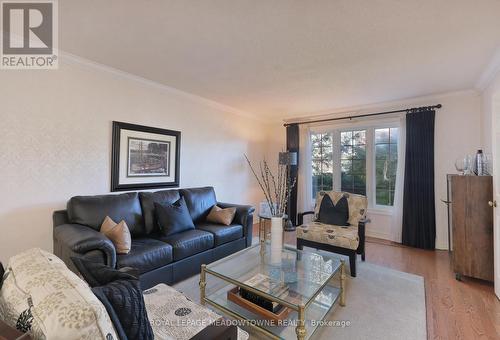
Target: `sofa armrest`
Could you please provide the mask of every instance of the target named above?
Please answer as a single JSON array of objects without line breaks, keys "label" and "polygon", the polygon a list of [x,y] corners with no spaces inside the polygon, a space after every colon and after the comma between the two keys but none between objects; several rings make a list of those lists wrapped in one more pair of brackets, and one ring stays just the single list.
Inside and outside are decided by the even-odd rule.
[{"label": "sofa armrest", "polygon": [[314,214],[314,211],[308,211],[300,213],[298,215],[298,226],[302,225],[303,223],[304,216],[307,215]]},{"label": "sofa armrest", "polygon": [[236,208],[236,214],[235,219],[240,218],[243,216],[252,214],[255,212],[255,208],[253,206],[249,205],[245,205],[235,204],[229,203],[217,202],[217,206],[218,206],[223,209],[232,207]]},{"label": "sofa armrest", "polygon": [[84,255],[88,252],[99,250],[104,254],[106,263],[105,264],[114,268],[116,265],[116,250],[111,240],[110,240],[103,234],[87,226],[76,224],[63,224],[54,228],[54,253],[62,259],[69,267],[74,267],[70,257],[77,254]]},{"label": "sofa armrest", "polygon": [[69,221],[67,210],[59,210],[53,212],[53,227],[59,226],[59,225],[71,223]]},{"label": "sofa armrest", "polygon": [[217,202],[217,206],[223,209],[232,207],[236,208],[236,214],[234,220],[237,223],[243,226],[243,232],[246,239],[246,245],[247,247],[251,246],[252,242],[253,222],[253,214],[255,211],[255,207],[248,205],[241,205],[237,204]]}]

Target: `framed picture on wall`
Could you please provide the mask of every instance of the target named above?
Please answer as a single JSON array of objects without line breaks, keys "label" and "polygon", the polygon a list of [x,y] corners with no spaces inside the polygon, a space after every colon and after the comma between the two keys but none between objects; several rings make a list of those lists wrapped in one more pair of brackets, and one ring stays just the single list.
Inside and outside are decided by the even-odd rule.
[{"label": "framed picture on wall", "polygon": [[111,191],[135,190],[166,187],[179,187],[180,154],[180,145],[181,133],[177,131],[113,121],[112,144],[112,158]]}]

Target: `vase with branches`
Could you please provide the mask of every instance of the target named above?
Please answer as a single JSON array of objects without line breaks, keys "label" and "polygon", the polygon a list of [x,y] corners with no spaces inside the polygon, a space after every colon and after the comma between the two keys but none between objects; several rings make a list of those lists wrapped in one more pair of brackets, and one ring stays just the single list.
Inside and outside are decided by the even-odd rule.
[{"label": "vase with branches", "polygon": [[290,165],[278,164],[276,175],[271,169],[268,162],[265,159],[258,163],[258,168],[254,167],[246,154],[245,158],[263,193],[265,197],[266,201],[269,206],[272,217],[283,217],[287,211],[288,200],[291,192],[296,183],[296,179],[292,179],[290,175]]}]

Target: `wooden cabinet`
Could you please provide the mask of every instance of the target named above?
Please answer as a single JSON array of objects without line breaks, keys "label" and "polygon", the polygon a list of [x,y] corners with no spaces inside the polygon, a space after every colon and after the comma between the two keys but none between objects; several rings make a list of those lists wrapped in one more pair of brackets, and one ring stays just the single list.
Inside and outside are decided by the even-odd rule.
[{"label": "wooden cabinet", "polygon": [[493,197],[493,185],[491,176],[470,176],[448,175],[451,206],[451,218],[453,267],[458,279],[463,275],[490,281],[493,281],[493,210],[488,203]]}]

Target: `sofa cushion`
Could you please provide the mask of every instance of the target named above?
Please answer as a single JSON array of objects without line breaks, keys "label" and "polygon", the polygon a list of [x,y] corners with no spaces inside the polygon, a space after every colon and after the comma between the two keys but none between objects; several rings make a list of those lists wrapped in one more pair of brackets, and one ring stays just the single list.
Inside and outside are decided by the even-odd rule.
[{"label": "sofa cushion", "polygon": [[172,246],[173,250],[173,260],[177,261],[202,252],[209,249],[213,248],[214,244],[214,238],[213,234],[202,230],[194,229],[168,236],[159,236],[159,240],[166,242]]},{"label": "sofa cushion", "polygon": [[184,199],[182,196],[180,199],[172,204],[163,204],[155,203],[155,212],[160,228],[160,233],[165,236],[173,235],[177,233],[195,228]]},{"label": "sofa cushion", "polygon": [[84,196],[76,196],[70,199],[67,205],[68,216],[71,223],[81,224],[89,226],[98,231],[107,215],[114,221],[119,221],[124,220],[128,226],[130,231],[133,236],[141,235],[145,233],[141,207],[137,193],[124,193],[126,194],[112,195]]},{"label": "sofa cushion", "polygon": [[126,255],[117,255],[117,268],[129,267],[136,268],[140,274],[151,271],[151,270],[162,267],[172,262],[172,246],[162,241],[150,238],[140,238],[132,240],[132,247],[130,252]]},{"label": "sofa cushion", "polygon": [[238,224],[232,224],[227,226],[219,224],[216,224],[208,222],[197,223],[196,228],[202,230],[212,233],[214,236],[215,247],[238,239],[243,237],[243,227]]},{"label": "sofa cushion", "polygon": [[171,204],[175,202],[180,198],[180,194],[178,190],[161,190],[163,191],[149,192],[140,192],[139,197],[142,208],[143,215],[144,219],[145,233],[148,234],[158,231],[158,223],[156,219],[154,203],[167,204]]},{"label": "sofa cushion", "polygon": [[3,286],[0,292],[0,319],[12,327],[17,326],[21,329],[30,330],[31,339],[118,339],[106,309],[92,292],[86,283],[66,267],[62,261],[54,255],[40,249],[34,248],[12,257],[9,261]]},{"label": "sofa cushion", "polygon": [[180,189],[181,196],[184,197],[191,215],[192,219],[195,224],[202,221],[205,221],[212,207],[217,204],[214,188],[212,187],[204,187],[200,188]]}]

